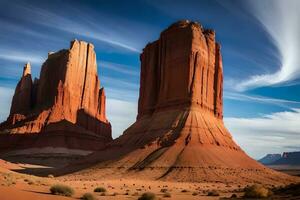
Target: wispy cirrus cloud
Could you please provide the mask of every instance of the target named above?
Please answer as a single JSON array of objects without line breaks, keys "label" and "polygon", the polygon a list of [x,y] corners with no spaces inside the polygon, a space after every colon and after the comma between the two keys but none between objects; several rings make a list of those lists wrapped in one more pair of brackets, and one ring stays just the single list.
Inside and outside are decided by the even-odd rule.
[{"label": "wispy cirrus cloud", "polygon": [[98,62],[98,67],[99,65],[102,69],[103,68],[115,71],[121,73],[134,76],[139,76],[139,74],[138,70],[137,70],[131,66],[126,65],[122,64],[116,63],[105,61],[102,61]]},{"label": "wispy cirrus cloud", "polygon": [[124,88],[136,90],[139,88],[139,85],[135,83],[131,82],[127,81],[129,80],[124,80],[117,78],[106,76],[101,76],[101,82],[105,82],[103,83],[107,86],[113,86],[117,88]]},{"label": "wispy cirrus cloud", "polygon": [[299,124],[300,118],[300,109],[297,108],[290,111],[278,112],[273,113],[259,117],[249,118],[224,118],[225,123],[227,127],[233,135],[238,144],[240,144],[243,149],[253,157],[258,159],[262,157],[268,153],[280,153],[284,151],[295,151],[299,149],[294,147],[300,147],[300,128]]},{"label": "wispy cirrus cloud", "polygon": [[234,92],[225,91],[224,94],[224,99],[228,99],[232,100],[243,101],[259,103],[267,104],[271,104],[285,108],[289,109],[294,107],[298,107],[300,106],[300,102],[291,100],[281,99],[268,97],[257,95],[252,95]]},{"label": "wispy cirrus cloud", "polygon": [[4,49],[0,49],[0,59],[11,61],[20,62],[28,63],[27,62],[33,63],[40,64],[44,61],[44,57],[42,56],[40,56],[34,53],[31,53],[23,51],[14,50]]},{"label": "wispy cirrus cloud", "polygon": [[79,36],[102,42],[117,48],[137,53],[140,52],[144,44],[142,38],[147,36],[148,32],[138,33],[133,30],[149,30],[149,26],[130,20],[107,14],[104,12],[95,12],[86,8],[79,9],[71,6],[72,5],[62,3],[65,7],[65,12],[56,12],[48,8],[46,9],[37,5],[19,3],[21,4],[15,5],[15,11],[24,13],[22,20],[54,29]]},{"label": "wispy cirrus cloud", "polygon": [[248,2],[251,13],[258,21],[262,26],[279,51],[278,59],[281,61],[281,65],[279,66],[277,71],[268,73],[254,75],[242,82],[236,85],[235,89],[239,91],[243,91],[248,89],[265,86],[271,86],[275,85],[288,84],[300,78],[300,36],[300,26],[299,22],[300,14],[299,9],[300,5],[300,1],[296,0],[290,0],[286,1],[276,0],[271,1],[263,0],[253,0]]}]

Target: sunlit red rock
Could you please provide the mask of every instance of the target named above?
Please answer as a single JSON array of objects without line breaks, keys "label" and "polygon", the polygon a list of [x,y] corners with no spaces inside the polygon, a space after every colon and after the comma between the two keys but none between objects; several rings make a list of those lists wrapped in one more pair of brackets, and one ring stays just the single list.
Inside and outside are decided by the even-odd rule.
[{"label": "sunlit red rock", "polygon": [[[93,44],[75,40],[71,42],[70,49],[66,49],[53,53],[49,53],[47,59],[42,66],[39,79],[32,81],[29,63],[25,65],[23,74],[16,88],[12,102],[10,114],[6,122],[0,124],[0,130],[10,134],[31,134],[35,133],[52,134],[61,134],[62,141],[66,135],[76,138],[79,140],[63,144],[57,139],[52,143],[40,141],[40,144],[68,146],[80,146],[81,137],[87,140],[94,140],[99,141],[98,146],[89,146],[88,142],[84,142],[83,148],[99,149],[112,140],[111,133],[111,126],[106,117],[105,108],[105,95],[104,88],[100,88],[100,81],[98,77],[96,56]],[[4,136],[7,137],[21,137],[19,136]],[[47,140],[52,142],[52,139]],[[95,145],[95,142],[90,143]]]},{"label": "sunlit red rock", "polygon": [[[266,168],[248,156],[234,141],[231,135],[224,125],[223,120],[223,70],[220,46],[215,40],[215,32],[211,30],[206,30],[199,23],[186,21],[179,21],[162,32],[158,40],[148,44],[144,49],[140,57],[141,63],[140,92],[138,106],[138,114],[136,122],[127,129],[120,137],[115,140],[105,149],[93,154],[81,163],[83,168],[89,164],[96,164],[92,170],[84,170],[81,174],[101,178],[107,176],[116,178],[125,177],[158,180],[167,180],[201,182],[240,183],[261,183],[276,184],[293,181],[291,177]],[[80,166],[79,162],[76,167]]]}]

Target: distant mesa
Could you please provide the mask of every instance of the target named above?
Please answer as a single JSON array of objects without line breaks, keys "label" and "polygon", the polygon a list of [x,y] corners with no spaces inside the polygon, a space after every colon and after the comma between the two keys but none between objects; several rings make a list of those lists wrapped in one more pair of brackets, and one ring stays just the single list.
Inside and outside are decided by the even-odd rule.
[{"label": "distant mesa", "polygon": [[281,154],[267,154],[267,155],[257,161],[265,165],[271,164],[272,163],[280,159],[281,158]]},{"label": "distant mesa", "polygon": [[104,88],[100,88],[100,82],[97,72],[97,67],[96,56],[93,44],[75,40],[71,42],[70,49],[49,53],[47,59],[42,66],[39,79],[32,80],[31,73],[31,67],[28,62],[24,67],[22,76],[16,87],[11,106],[10,113],[6,121],[0,125],[0,150],[37,148],[50,147],[61,147],[69,149],[80,149],[88,152],[103,148],[107,142],[112,141],[111,130],[111,126],[106,117],[106,98]]},{"label": "distant mesa", "polygon": [[[187,21],[179,21],[162,32],[159,39],[147,45],[140,56],[141,64],[141,70],[137,120],[120,137],[116,139],[104,150],[94,153],[81,163],[81,168],[87,167],[87,163],[95,165],[92,170],[84,170],[82,174],[100,178],[107,176],[126,177],[138,177],[155,180],[169,180],[195,182],[218,182],[227,183],[231,182],[242,183],[264,183],[273,184],[287,182],[294,180],[290,176],[268,169],[251,158],[234,142],[231,135],[225,127],[223,121],[223,69],[221,47],[215,40],[215,31],[203,28],[199,23]],[[80,163],[73,169],[78,170]]]},{"label": "distant mesa", "polygon": [[300,166],[300,152],[285,152],[282,154],[267,154],[267,155],[258,161],[262,163],[262,164],[275,166],[277,165],[296,166]]}]

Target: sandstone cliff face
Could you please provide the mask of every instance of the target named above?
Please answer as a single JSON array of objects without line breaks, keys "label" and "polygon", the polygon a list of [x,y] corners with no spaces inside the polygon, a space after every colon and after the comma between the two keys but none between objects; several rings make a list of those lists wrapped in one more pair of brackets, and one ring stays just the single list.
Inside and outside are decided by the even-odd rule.
[{"label": "sandstone cliff face", "polygon": [[184,107],[187,105],[198,105],[202,108],[211,112],[218,118],[222,118],[222,86],[223,82],[222,71],[222,58],[220,52],[220,45],[215,42],[215,32],[211,30],[205,30],[197,23],[186,23],[183,21],[171,26],[161,34],[160,39],[147,45],[141,55],[141,81],[138,114],[138,119],[144,115],[151,114],[155,111],[169,107],[175,106]]},{"label": "sandstone cliff face", "polygon": [[32,105],[31,104],[32,85],[33,85],[31,77],[31,67],[29,63],[27,63],[24,67],[22,76],[16,87],[14,95],[12,101],[11,109],[10,111],[11,115],[17,115],[12,118],[14,124],[14,122],[15,118],[22,118],[23,115],[27,114],[30,110]]},{"label": "sandstone cliff face", "polygon": [[62,50],[55,53],[49,53],[47,60],[43,63],[39,78],[32,82],[29,63],[25,65],[23,74],[16,88],[11,107],[10,114],[6,122],[1,124],[0,129],[10,133],[35,133],[72,132],[75,136],[76,133],[93,135],[103,139],[104,143],[112,140],[111,133],[111,127],[106,117],[105,108],[105,95],[104,88],[100,88],[100,81],[98,77],[96,55],[92,44],[76,40],[71,42],[70,49],[66,50]]},{"label": "sandstone cliff face", "polygon": [[[97,175],[102,178],[107,174],[114,174],[116,178],[123,177],[170,180],[204,182],[219,182],[226,183],[230,182],[249,183],[259,182],[264,183],[273,183],[288,182],[292,180],[290,177],[267,169],[245,154],[233,140],[230,133],[223,124],[223,93],[223,70],[220,46],[215,40],[215,32],[211,30],[205,30],[198,23],[186,21],[179,21],[162,32],[159,39],[147,45],[140,56],[141,62],[140,92],[138,108],[138,114],[136,122],[132,125],[118,138],[111,143],[109,147],[89,157],[84,163],[97,163],[98,171],[90,174],[93,178]],[[91,173],[90,171],[84,171],[84,174]],[[109,173],[105,170],[109,167]]]},{"label": "sandstone cliff face", "polygon": [[[215,40],[215,31],[203,29],[200,24],[193,22],[180,21],[162,32],[159,40],[151,43],[146,46],[141,55],[141,81],[137,123],[150,118],[156,122],[156,124],[160,123],[158,119],[165,122],[164,126],[172,128],[174,121],[182,112],[186,112],[182,118],[183,128],[189,127],[194,129],[193,134],[199,135],[201,143],[213,143],[239,149],[232,140],[230,135],[224,126],[222,121],[223,115],[223,101],[222,97],[223,85],[223,78],[222,57],[220,51],[220,46]],[[162,119],[166,112],[174,116],[167,126],[166,121]],[[132,128],[132,132],[138,129]],[[202,131],[207,132],[203,135]]]}]

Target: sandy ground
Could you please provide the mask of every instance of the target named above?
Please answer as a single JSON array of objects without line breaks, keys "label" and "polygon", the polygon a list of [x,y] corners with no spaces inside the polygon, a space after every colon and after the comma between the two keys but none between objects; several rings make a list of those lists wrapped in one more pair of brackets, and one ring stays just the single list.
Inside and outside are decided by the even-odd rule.
[{"label": "sandy ground", "polygon": [[[220,185],[208,184],[176,183],[170,182],[152,181],[130,180],[126,179],[98,181],[70,181],[63,178],[42,178],[34,176],[17,174],[18,173],[1,173],[1,184],[0,188],[1,200],[16,200],[20,199],[24,200],[31,199],[29,200],[72,199],[79,199],[85,192],[93,193],[97,199],[101,200],[108,199],[117,199],[121,200],[130,199],[137,199],[145,192],[152,192],[162,199],[176,199],[180,200],[193,199],[219,199],[219,197],[207,197],[207,193],[210,189],[215,188],[217,189],[222,197],[229,197],[232,193],[232,188]],[[58,183],[70,186],[76,191],[72,198],[51,195],[48,188],[57,183]],[[97,187],[103,187],[108,191],[104,193],[96,193],[92,191]],[[166,189],[171,195],[171,197],[165,198],[161,189]]]},{"label": "sandy ground", "polygon": [[[55,177],[51,178],[45,177],[44,178],[31,175],[27,175],[12,171],[13,169],[35,168],[40,168],[41,166],[30,165],[26,164],[11,163],[1,160],[0,161],[0,200],[47,200],[74,199],[78,199],[85,193],[91,193],[99,200],[107,200],[111,199],[122,200],[136,200],[145,192],[154,192],[159,199],[189,200],[214,199],[219,199],[223,197],[229,197],[233,194],[237,194],[239,196],[243,196],[242,188],[245,186],[239,185],[233,185],[218,183],[194,183],[155,181],[151,181],[134,179],[130,179],[98,180],[100,179],[94,180],[93,177],[85,178],[84,180],[79,178],[75,175],[71,175],[60,177]],[[49,190],[51,186],[57,183],[67,185],[73,188],[76,193],[71,197],[64,197],[55,195],[51,195]],[[213,197],[207,196],[208,192],[215,189],[221,196]],[[92,191],[97,187],[103,187],[108,191],[104,193],[96,193]],[[167,193],[162,190],[166,190],[172,197],[164,197],[165,193]]]},{"label": "sandy ground", "polygon": [[[137,199],[145,192],[152,192],[162,199],[176,199],[180,200],[195,199],[218,199],[221,197],[207,197],[208,190],[217,189],[222,197],[229,197],[236,188],[228,185],[212,183],[213,184],[205,183],[199,183],[195,184],[191,183],[181,183],[157,181],[151,181],[128,179],[104,180],[79,180],[73,174],[66,177],[50,178],[44,178],[31,175],[27,175],[12,171],[16,169],[31,168],[35,167],[40,168],[41,166],[30,165],[26,164],[15,164],[0,160],[0,200],[33,200],[78,199],[85,193],[92,193],[99,200],[115,199],[120,200]],[[66,197],[51,195],[49,190],[51,186],[58,183],[72,187],[76,193],[71,197]],[[96,193],[92,191],[97,187],[103,187],[108,191],[104,193]],[[165,192],[162,192],[162,189],[167,191],[172,197],[164,197]]]}]

